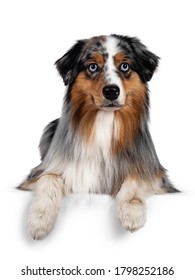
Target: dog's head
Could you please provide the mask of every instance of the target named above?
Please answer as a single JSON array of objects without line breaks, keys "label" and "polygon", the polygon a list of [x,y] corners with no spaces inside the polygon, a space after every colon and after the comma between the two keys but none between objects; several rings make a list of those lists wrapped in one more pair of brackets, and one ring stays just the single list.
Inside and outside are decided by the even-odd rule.
[{"label": "dog's head", "polygon": [[84,95],[96,108],[106,110],[117,110],[124,106],[127,102],[132,104],[135,93],[139,91],[143,92],[146,87],[147,82],[151,79],[154,72],[158,65],[159,56],[158,57],[147,49],[137,38],[117,35],[111,35],[109,36],[105,36],[93,37],[87,40],[80,40],[62,57],[56,61],[56,66],[66,85],[71,85],[72,92],[76,95]]}]

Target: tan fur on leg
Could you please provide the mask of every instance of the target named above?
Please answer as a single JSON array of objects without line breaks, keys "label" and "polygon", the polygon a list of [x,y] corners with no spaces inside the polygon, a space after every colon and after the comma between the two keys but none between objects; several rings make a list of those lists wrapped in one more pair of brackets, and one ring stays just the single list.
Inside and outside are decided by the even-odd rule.
[{"label": "tan fur on leg", "polygon": [[46,174],[41,176],[36,183],[35,190],[35,196],[34,200],[30,209],[29,222],[28,220],[29,226],[29,231],[32,237],[37,240],[41,239],[48,235],[53,228],[55,224],[60,206],[63,196],[63,187],[64,187],[62,178],[58,175],[53,175],[55,174],[50,175]]},{"label": "tan fur on leg", "polygon": [[127,179],[122,185],[121,188],[116,197],[117,201],[118,216],[124,228],[131,231],[134,231],[140,228],[144,225],[146,220],[145,205],[145,196],[143,191],[140,184],[140,186],[139,187],[139,183],[131,179]]}]

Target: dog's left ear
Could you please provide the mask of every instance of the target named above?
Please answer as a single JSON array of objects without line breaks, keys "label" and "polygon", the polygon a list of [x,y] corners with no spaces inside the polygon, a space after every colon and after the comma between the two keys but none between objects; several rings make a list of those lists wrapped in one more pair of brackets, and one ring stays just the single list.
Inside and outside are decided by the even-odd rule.
[{"label": "dog's left ear", "polygon": [[137,38],[133,37],[134,38],[129,38],[131,39],[131,43],[130,44],[133,51],[134,57],[134,67],[136,72],[140,75],[141,79],[145,82],[149,81],[152,77],[154,72],[158,65],[158,63],[160,58],[156,55],[148,50],[145,45],[142,44]]},{"label": "dog's left ear", "polygon": [[60,74],[63,79],[65,85],[67,85],[71,83],[77,75],[78,74],[81,63],[81,58],[83,46],[85,45],[85,40],[80,40],[63,56],[55,62],[56,67]]},{"label": "dog's left ear", "polygon": [[152,77],[154,72],[158,65],[158,63],[160,58],[156,55],[148,50],[146,46],[142,44],[140,40],[138,38],[134,37],[123,36],[115,34],[111,35],[114,36],[118,38],[123,41],[126,45],[127,43],[126,50],[130,52],[132,52],[131,53],[133,60],[132,68],[138,73],[143,82],[145,82],[149,81]]}]

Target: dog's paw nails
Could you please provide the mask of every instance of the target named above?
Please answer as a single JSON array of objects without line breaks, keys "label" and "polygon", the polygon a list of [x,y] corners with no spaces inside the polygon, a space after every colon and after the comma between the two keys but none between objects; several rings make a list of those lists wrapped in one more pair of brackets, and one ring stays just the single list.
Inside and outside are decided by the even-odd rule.
[{"label": "dog's paw nails", "polygon": [[126,202],[122,204],[118,207],[118,215],[122,225],[125,229],[130,231],[133,232],[141,228],[145,224],[146,218],[145,207],[143,203],[136,201],[132,200],[134,201],[128,202]]},{"label": "dog's paw nails", "polygon": [[29,232],[31,236],[34,240],[41,240],[48,235],[48,232],[44,229],[46,228],[41,227],[37,228],[39,227],[34,227],[34,226],[30,224],[29,227]]},{"label": "dog's paw nails", "polygon": [[44,216],[46,215],[40,215],[36,217],[34,216],[36,215],[32,215],[29,217],[28,226],[29,232],[33,239],[36,240],[40,240],[44,238],[50,233],[54,226],[55,225]]}]

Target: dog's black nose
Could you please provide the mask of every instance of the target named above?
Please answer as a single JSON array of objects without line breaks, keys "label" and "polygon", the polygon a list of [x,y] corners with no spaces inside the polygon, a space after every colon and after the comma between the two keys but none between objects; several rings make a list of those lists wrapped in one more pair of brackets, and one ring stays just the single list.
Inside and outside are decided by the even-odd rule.
[{"label": "dog's black nose", "polygon": [[112,101],[118,98],[119,94],[120,94],[120,90],[118,86],[116,85],[108,85],[104,87],[103,90],[103,96],[107,99],[111,101]]}]

